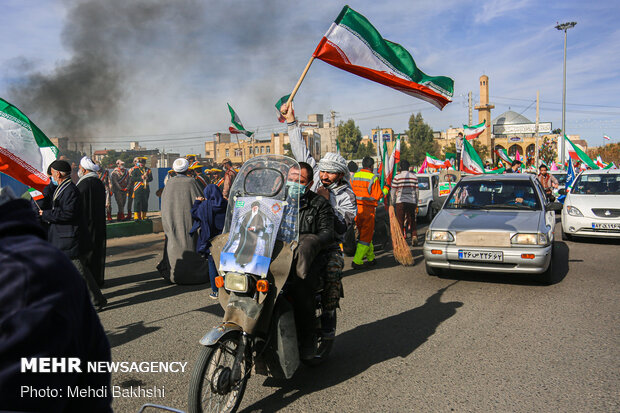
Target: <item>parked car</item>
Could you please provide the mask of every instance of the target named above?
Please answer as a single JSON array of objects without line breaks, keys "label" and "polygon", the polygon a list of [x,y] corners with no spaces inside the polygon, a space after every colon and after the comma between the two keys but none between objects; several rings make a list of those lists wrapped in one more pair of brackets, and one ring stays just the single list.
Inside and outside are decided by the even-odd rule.
[{"label": "parked car", "polygon": [[568,194],[563,189],[559,192],[566,195],[562,215],[562,239],[569,240],[574,236],[587,237],[607,237],[620,238],[620,170],[588,170],[578,174]]},{"label": "parked car", "polygon": [[421,174],[416,174],[418,181],[419,198],[418,203],[418,212],[417,217],[425,219],[430,222],[434,216],[436,212],[432,207],[432,202],[438,198],[438,185],[439,179],[437,173],[423,173]]},{"label": "parked car", "polygon": [[428,275],[440,275],[443,271],[458,270],[527,274],[537,275],[542,282],[549,283],[554,282],[552,261],[555,220],[555,211],[560,211],[561,203],[548,203],[543,190],[534,175],[524,174],[489,175],[468,176],[461,179],[429,226],[423,250]]}]

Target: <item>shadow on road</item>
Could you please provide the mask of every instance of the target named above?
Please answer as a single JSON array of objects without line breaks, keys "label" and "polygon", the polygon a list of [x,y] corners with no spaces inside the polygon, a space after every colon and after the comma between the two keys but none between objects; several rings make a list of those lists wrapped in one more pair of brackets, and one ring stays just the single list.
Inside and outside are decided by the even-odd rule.
[{"label": "shadow on road", "polygon": [[301,368],[291,380],[266,379],[264,385],[271,387],[281,386],[276,392],[247,407],[244,411],[262,411],[269,412],[281,410],[301,397],[337,385],[361,374],[371,367],[391,359],[407,357],[432,336],[440,324],[456,314],[456,309],[462,306],[463,302],[441,302],[441,296],[448,287],[438,291],[427,299],[425,303],[421,306],[387,318],[359,326],[336,337],[335,350],[326,364],[315,368]]},{"label": "shadow on road", "polygon": [[112,267],[123,266],[128,264],[132,264],[137,262],[146,261],[151,259],[157,256],[159,254],[146,254],[146,255],[135,257],[128,258],[106,263],[106,268]]},{"label": "shadow on road", "polygon": [[108,256],[125,253],[129,251],[148,248],[157,244],[162,243],[161,249],[163,250],[163,244],[164,240],[162,236],[162,239],[152,241],[142,242],[127,245],[109,246],[106,247],[106,256]]},{"label": "shadow on road", "polygon": [[124,298],[118,301],[109,302],[106,310],[118,309],[126,306],[149,302],[170,297],[188,292],[203,290],[209,287],[208,283],[204,284],[184,285],[171,284],[163,279],[156,270],[152,272],[136,275],[137,279],[142,281],[128,288],[109,292],[104,292],[104,296],[107,298],[128,294],[135,292],[142,292],[144,293]]},{"label": "shadow on road", "polygon": [[[443,270],[442,274],[438,277],[443,279],[493,283],[533,286],[545,286],[541,282],[536,279],[536,275],[493,273],[452,270]],[[568,246],[565,242],[555,241],[554,245],[553,260],[554,284],[562,281],[568,273],[569,269],[569,250]]]},{"label": "shadow on road", "polygon": [[110,332],[106,332],[110,345],[110,347],[114,347],[119,346],[134,340],[155,331],[159,330],[162,327],[151,327],[145,326],[143,321],[138,321],[140,322],[133,323],[123,326],[117,327],[118,331]]}]

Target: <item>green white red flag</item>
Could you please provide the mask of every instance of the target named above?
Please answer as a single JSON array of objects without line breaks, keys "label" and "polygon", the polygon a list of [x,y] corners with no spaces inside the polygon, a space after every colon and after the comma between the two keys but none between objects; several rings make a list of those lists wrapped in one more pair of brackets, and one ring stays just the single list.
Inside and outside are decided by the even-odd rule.
[{"label": "green white red flag", "polygon": [[[278,121],[281,123],[285,123],[286,121],[285,117],[281,114],[281,109],[282,105],[286,103],[288,100],[290,96],[290,94],[289,94],[280,98],[275,104],[276,109],[278,113]],[[294,116],[294,112],[293,110],[293,114]]]},{"label": "green white red flag", "polygon": [[393,179],[397,172],[397,166],[400,161],[400,135],[398,135],[394,145],[393,150],[388,161],[386,169],[387,174],[385,182],[386,186],[391,187],[391,183]]},{"label": "green white red flag", "polygon": [[485,173],[484,165],[480,157],[472,146],[467,139],[463,139],[463,146],[462,150],[460,170],[473,174],[481,174]]},{"label": "green white red flag", "polygon": [[469,140],[474,139],[481,135],[483,133],[487,126],[486,125],[486,120],[481,123],[477,125],[471,126],[463,125],[464,131],[464,137]]},{"label": "green white red flag", "polygon": [[242,124],[240,119],[236,113],[228,103],[227,103],[229,111],[231,115],[231,122],[233,126],[229,127],[230,133],[235,134],[242,134],[248,137],[252,136],[254,132],[249,132],[251,131],[246,130]]},{"label": "green white red flag", "polygon": [[46,173],[48,166],[57,158],[58,149],[36,125],[24,114],[17,108],[0,97],[0,172],[10,176],[24,184],[40,191],[49,184],[49,179]]},{"label": "green white red flag", "polygon": [[441,168],[447,168],[451,166],[451,163],[448,161],[443,161],[431,155],[427,152],[425,161],[427,167],[438,169]]},{"label": "green white red flag", "polygon": [[495,152],[499,158],[509,165],[511,165],[513,161],[512,157],[511,159],[510,157],[505,149],[495,149]]},{"label": "green white red flag", "polygon": [[44,197],[43,193],[33,188],[29,188],[28,191],[33,200],[37,201],[43,199]]},{"label": "green white red flag", "polygon": [[313,56],[343,70],[379,83],[424,100],[441,109],[450,102],[453,95],[454,83],[452,79],[444,76],[428,76],[420,70],[409,52],[400,45],[383,38],[375,28],[366,18],[349,7],[345,6],[318,45]]},{"label": "green white red flag", "polygon": [[568,137],[564,134],[565,143],[568,153],[569,157],[575,161],[579,160],[580,161],[592,169],[599,169],[599,167],[592,159],[587,156],[587,154],[576,145],[572,143]]}]

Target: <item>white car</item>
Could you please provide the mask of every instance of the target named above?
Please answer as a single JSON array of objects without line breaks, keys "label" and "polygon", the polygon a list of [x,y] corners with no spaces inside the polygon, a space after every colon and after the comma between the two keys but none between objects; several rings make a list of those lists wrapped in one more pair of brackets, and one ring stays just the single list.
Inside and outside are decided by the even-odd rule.
[{"label": "white car", "polygon": [[594,237],[603,237],[620,238],[620,170],[587,170],[578,175],[570,191],[566,195],[562,212],[562,240],[570,240],[573,236]]},{"label": "white car", "polygon": [[424,173],[422,174],[416,174],[418,181],[419,198],[418,203],[418,212],[417,217],[426,219],[430,222],[434,216],[434,211],[431,205],[436,198],[437,194],[438,178],[438,174],[434,173]]}]

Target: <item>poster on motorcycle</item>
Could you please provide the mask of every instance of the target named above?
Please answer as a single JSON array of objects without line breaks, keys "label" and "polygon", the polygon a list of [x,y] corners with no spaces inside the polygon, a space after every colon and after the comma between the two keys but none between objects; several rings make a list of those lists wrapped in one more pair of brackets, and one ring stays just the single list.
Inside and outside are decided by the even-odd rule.
[{"label": "poster on motorcycle", "polygon": [[238,272],[266,276],[269,268],[272,253],[278,231],[283,214],[283,202],[274,199],[258,197],[238,197],[235,201],[228,242],[225,246],[220,256],[220,272]]}]

